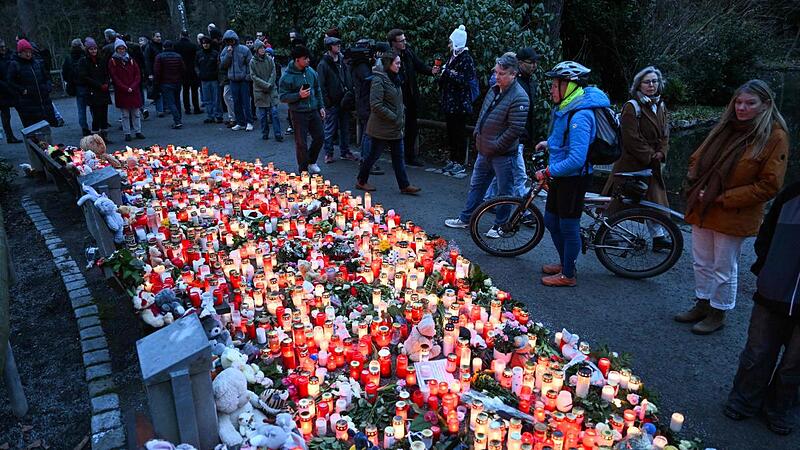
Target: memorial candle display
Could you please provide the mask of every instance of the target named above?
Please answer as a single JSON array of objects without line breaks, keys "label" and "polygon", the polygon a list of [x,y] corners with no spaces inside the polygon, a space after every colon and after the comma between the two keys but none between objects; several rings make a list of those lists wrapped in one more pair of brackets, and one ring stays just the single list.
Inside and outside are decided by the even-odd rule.
[{"label": "memorial candle display", "polygon": [[246,162],[189,148],[154,146],[148,149],[127,149],[116,156],[126,162],[124,246],[108,259],[123,270],[139,271],[143,282],[130,287],[138,315],[154,329],[191,314],[230,339],[208,335],[215,345],[213,383],[222,383],[224,371],[241,371],[257,401],[255,421],[290,422],[315,448],[327,448],[333,438],[352,445],[359,432],[373,445],[391,449],[400,441],[425,449],[442,441],[463,442],[479,448],[596,448],[647,434],[666,446],[682,429],[684,416],[675,412],[667,426],[650,409],[644,382],[610,353],[598,354],[565,329],[554,335],[537,322],[535,311],[524,311],[531,299],[517,299],[499,288],[450,241],[430,234],[368,194],[356,198],[318,175],[281,172],[270,162]]}]

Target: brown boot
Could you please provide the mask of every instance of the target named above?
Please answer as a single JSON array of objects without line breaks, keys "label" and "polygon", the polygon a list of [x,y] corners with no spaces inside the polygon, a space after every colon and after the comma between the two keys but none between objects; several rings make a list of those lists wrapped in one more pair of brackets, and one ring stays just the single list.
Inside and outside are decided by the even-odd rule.
[{"label": "brown boot", "polygon": [[689,310],[674,316],[674,320],[681,323],[694,323],[705,319],[709,312],[710,308],[709,300],[705,299],[697,299],[695,305]]},{"label": "brown boot", "polygon": [[543,277],[541,280],[543,285],[551,287],[572,287],[576,286],[577,282],[576,277],[570,278],[566,277],[561,273]]},{"label": "brown boot", "polygon": [[725,311],[710,307],[706,318],[693,326],[691,330],[694,334],[703,335],[708,335],[724,327]]},{"label": "brown boot", "polygon": [[421,188],[417,187],[413,185],[409,185],[404,188],[400,189],[401,194],[414,195],[421,191]]},{"label": "brown boot", "polygon": [[365,191],[375,191],[376,189],[375,187],[367,183],[357,182],[355,186],[357,189]]},{"label": "brown boot", "polygon": [[553,275],[561,273],[562,267],[562,265],[558,263],[554,263],[552,264],[547,264],[543,265],[541,269],[542,273],[549,275]]}]

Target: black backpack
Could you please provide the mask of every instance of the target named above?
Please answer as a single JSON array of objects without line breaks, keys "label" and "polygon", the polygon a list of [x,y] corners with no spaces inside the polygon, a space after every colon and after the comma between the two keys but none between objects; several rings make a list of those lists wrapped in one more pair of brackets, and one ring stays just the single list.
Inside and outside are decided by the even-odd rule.
[{"label": "black backpack", "polygon": [[[621,156],[622,151],[621,144],[621,137],[619,116],[614,110],[609,107],[601,107],[597,108],[591,108],[594,112],[596,124],[596,130],[595,139],[590,143],[587,155],[587,165],[610,165],[617,161]],[[578,110],[574,110],[569,112],[566,126],[562,142],[566,143],[570,127],[569,125],[573,116]]]}]

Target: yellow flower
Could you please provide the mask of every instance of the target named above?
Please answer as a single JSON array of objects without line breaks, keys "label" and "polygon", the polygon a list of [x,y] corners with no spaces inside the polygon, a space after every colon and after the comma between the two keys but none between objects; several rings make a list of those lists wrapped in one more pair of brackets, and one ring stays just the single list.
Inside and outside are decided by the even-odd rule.
[{"label": "yellow flower", "polygon": [[389,250],[391,246],[388,240],[381,240],[378,247],[379,251],[383,252]]}]

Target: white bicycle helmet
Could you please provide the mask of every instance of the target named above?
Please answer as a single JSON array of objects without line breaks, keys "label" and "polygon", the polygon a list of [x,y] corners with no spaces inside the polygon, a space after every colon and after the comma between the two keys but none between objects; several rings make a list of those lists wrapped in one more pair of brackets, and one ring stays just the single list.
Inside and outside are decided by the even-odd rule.
[{"label": "white bicycle helmet", "polygon": [[591,71],[590,69],[574,61],[564,61],[559,63],[549,71],[545,73],[546,77],[563,79],[571,81],[585,81]]}]

